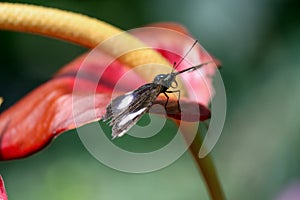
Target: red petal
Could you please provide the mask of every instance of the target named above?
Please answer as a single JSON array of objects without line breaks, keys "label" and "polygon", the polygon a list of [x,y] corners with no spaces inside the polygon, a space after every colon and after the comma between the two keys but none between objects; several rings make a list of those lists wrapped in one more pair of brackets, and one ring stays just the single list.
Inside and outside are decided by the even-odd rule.
[{"label": "red petal", "polygon": [[[58,130],[63,129],[63,127],[54,127],[53,125],[56,113],[60,110],[60,106],[58,103],[64,96],[70,92],[70,88],[71,82],[67,79],[62,80],[53,80],[41,86],[29,94],[20,101],[0,115],[0,135],[1,159],[11,159],[25,156],[39,149],[49,142],[49,139],[53,137]],[[68,108],[64,108],[64,112],[68,113]]]},{"label": "red petal", "polygon": [[4,182],[1,175],[0,176],[0,200],[8,200],[4,184]]},{"label": "red petal", "polygon": [[[19,158],[29,155],[45,146],[48,143],[58,134],[62,132],[85,124],[94,121],[99,120],[104,113],[107,104],[109,103],[111,94],[117,82],[126,75],[127,79],[118,84],[117,92],[132,90],[145,83],[140,77],[133,73],[128,73],[130,68],[127,68],[117,61],[113,61],[110,57],[96,51],[89,54],[80,57],[65,67],[56,74],[53,79],[34,90],[6,111],[0,114],[0,160]],[[212,88],[210,76],[217,70],[211,66],[207,66],[201,70],[205,76],[199,78],[198,73],[186,73],[180,77],[187,83],[191,85],[190,95],[195,92],[194,102],[190,102],[186,100],[181,101],[181,110],[185,113],[189,113],[189,116],[182,115],[177,108],[177,100],[170,99],[168,106],[168,116],[178,119],[190,121],[195,121],[207,119],[210,115],[209,111],[205,106],[209,104]],[[163,34],[158,37],[154,37],[150,33],[143,33],[144,37],[154,39],[155,47],[172,62],[177,61],[186,51],[191,45],[190,41],[176,41],[176,37],[168,34]],[[188,58],[194,64],[200,64],[211,58],[206,52],[198,47]],[[184,63],[178,68],[183,69],[190,66],[188,63]],[[180,55],[164,51],[171,48]],[[156,103],[163,104],[159,99]],[[153,112],[160,113],[154,109]]]},{"label": "red petal", "polygon": [[[80,57],[62,69],[53,79],[42,85],[30,93],[4,112],[0,114],[0,159],[6,160],[23,157],[33,153],[43,147],[48,143],[59,133],[85,124],[94,121],[99,120],[104,113],[107,105],[109,103],[115,80],[123,76],[129,69],[122,66],[117,60],[111,64],[109,68],[102,63],[111,58],[103,54],[95,53],[95,59],[89,59],[84,62],[85,56]],[[128,75],[134,78],[132,82],[125,82],[119,90],[131,90],[137,86],[142,80],[137,76],[132,73]],[[107,84],[98,84],[97,73],[103,73],[100,81]],[[103,61],[99,63],[98,59]]]}]

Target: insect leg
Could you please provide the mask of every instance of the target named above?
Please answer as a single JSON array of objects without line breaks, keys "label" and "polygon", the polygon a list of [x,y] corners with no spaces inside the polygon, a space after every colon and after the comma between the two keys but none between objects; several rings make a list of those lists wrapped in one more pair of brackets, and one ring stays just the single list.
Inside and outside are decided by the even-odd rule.
[{"label": "insect leg", "polygon": [[[167,95],[165,93],[178,93],[178,97],[177,102],[178,109],[181,113],[180,104],[179,103],[181,91],[179,90],[176,90],[172,91],[166,91],[164,94]],[[168,99],[169,101],[169,98]],[[165,106],[166,108],[166,105]]]},{"label": "insect leg", "polygon": [[167,100],[164,107],[165,107],[166,111],[168,109],[166,107],[169,100],[169,96],[166,94],[167,90],[166,92],[162,93],[166,96]]}]

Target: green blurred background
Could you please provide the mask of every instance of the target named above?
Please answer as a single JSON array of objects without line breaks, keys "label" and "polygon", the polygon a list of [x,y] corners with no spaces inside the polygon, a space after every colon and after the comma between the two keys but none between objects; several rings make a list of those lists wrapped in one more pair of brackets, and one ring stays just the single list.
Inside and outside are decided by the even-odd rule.
[{"label": "green blurred background", "polygon": [[[228,100],[228,109],[226,122],[222,135],[212,153],[221,181],[228,199],[238,200],[267,199],[276,199],[300,181],[300,150],[299,139],[300,125],[299,121],[300,103],[300,13],[296,2],[285,0],[250,0],[246,1],[232,0],[219,1],[199,0],[182,1],[160,0],[145,1],[131,0],[105,0],[91,1],[65,0],[53,1],[29,0],[18,2],[30,3],[74,11],[98,18],[124,29],[139,27],[149,23],[165,21],[173,21],[185,25],[207,50],[221,60],[224,67],[221,71],[226,88]],[[142,199],[208,199],[206,188],[188,152],[172,165],[156,172],[145,174],[127,174],[108,168],[97,161],[86,151],[75,132],[71,131],[60,136],[45,150],[25,159],[0,163],[0,172],[4,178],[10,200],[19,199]],[[11,105],[28,92],[51,77],[54,72],[77,56],[86,51],[86,49],[72,44],[35,35],[14,32],[0,31],[1,46],[0,51],[0,95],[5,98],[4,104],[0,107],[1,111]]]}]

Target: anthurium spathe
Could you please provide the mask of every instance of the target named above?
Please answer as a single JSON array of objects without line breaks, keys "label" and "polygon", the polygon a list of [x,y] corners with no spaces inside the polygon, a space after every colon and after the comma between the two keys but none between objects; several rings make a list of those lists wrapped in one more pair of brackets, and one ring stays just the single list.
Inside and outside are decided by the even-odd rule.
[{"label": "anthurium spathe", "polygon": [[[108,55],[102,52],[93,56],[89,55],[89,59],[86,59],[87,55],[83,55],[73,61],[64,67],[49,81],[34,90],[0,115],[0,160],[6,160],[20,158],[31,154],[41,149],[51,141],[55,136],[66,131],[100,119],[105,113],[105,108],[110,101],[114,87],[118,80],[130,70],[126,65],[116,60],[107,67],[105,63],[112,58]],[[199,91],[192,99],[182,98],[181,105],[181,111],[190,114],[186,121],[196,121],[208,119],[210,117],[210,113],[207,107],[209,103],[212,93],[211,77],[215,71],[215,65],[209,65],[200,70],[204,75],[204,79],[199,80],[193,73],[187,73],[182,76],[183,82],[189,84],[195,91]],[[155,38],[157,45],[155,48],[166,58],[172,63],[181,57],[177,55],[163,50],[169,45],[176,52],[185,52],[187,47],[191,44],[179,43],[174,44],[172,37],[166,40],[166,36],[162,34],[161,38]],[[130,78],[117,93],[121,94],[134,89],[147,82],[142,77],[137,74],[131,73]],[[177,119],[181,118],[180,112],[177,108],[177,99],[171,97],[167,116]],[[211,57],[200,48],[195,50],[198,54],[194,56],[198,64],[211,60]],[[166,27],[181,31],[186,34],[181,26],[173,24],[156,24],[155,27]],[[201,112],[200,116],[193,112],[192,105],[197,105]],[[94,76],[98,70],[103,71],[100,81]],[[156,103],[164,105],[164,101],[160,96]],[[85,67],[78,76],[78,71],[83,62]],[[178,70],[181,70],[187,67],[187,63],[183,63]],[[80,109],[74,113],[72,109],[76,104],[81,106],[75,106]],[[95,101],[93,107],[88,106],[90,101]],[[77,86],[75,92],[74,87],[75,81]]]}]

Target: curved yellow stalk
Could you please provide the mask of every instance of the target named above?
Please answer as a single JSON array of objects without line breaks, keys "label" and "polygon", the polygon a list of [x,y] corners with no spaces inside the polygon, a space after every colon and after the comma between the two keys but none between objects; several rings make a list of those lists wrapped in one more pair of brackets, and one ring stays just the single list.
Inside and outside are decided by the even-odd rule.
[{"label": "curved yellow stalk", "polygon": [[[39,6],[9,3],[0,3],[0,29],[19,31],[39,34],[69,41],[89,48],[93,48],[107,39],[122,33],[122,38],[118,39],[118,40],[101,47],[103,51],[113,56],[118,56],[122,52],[129,50],[145,47],[145,45],[137,39],[131,35],[126,33],[120,29],[99,20],[80,14],[52,8],[47,8]],[[170,63],[159,54],[151,49],[141,49],[124,55],[119,58],[122,62],[132,67],[139,66],[144,64],[155,63],[170,66]],[[162,73],[161,68],[157,68],[158,71],[154,71],[153,68],[143,68],[142,71],[137,72],[146,80],[150,82],[155,74]]]}]

